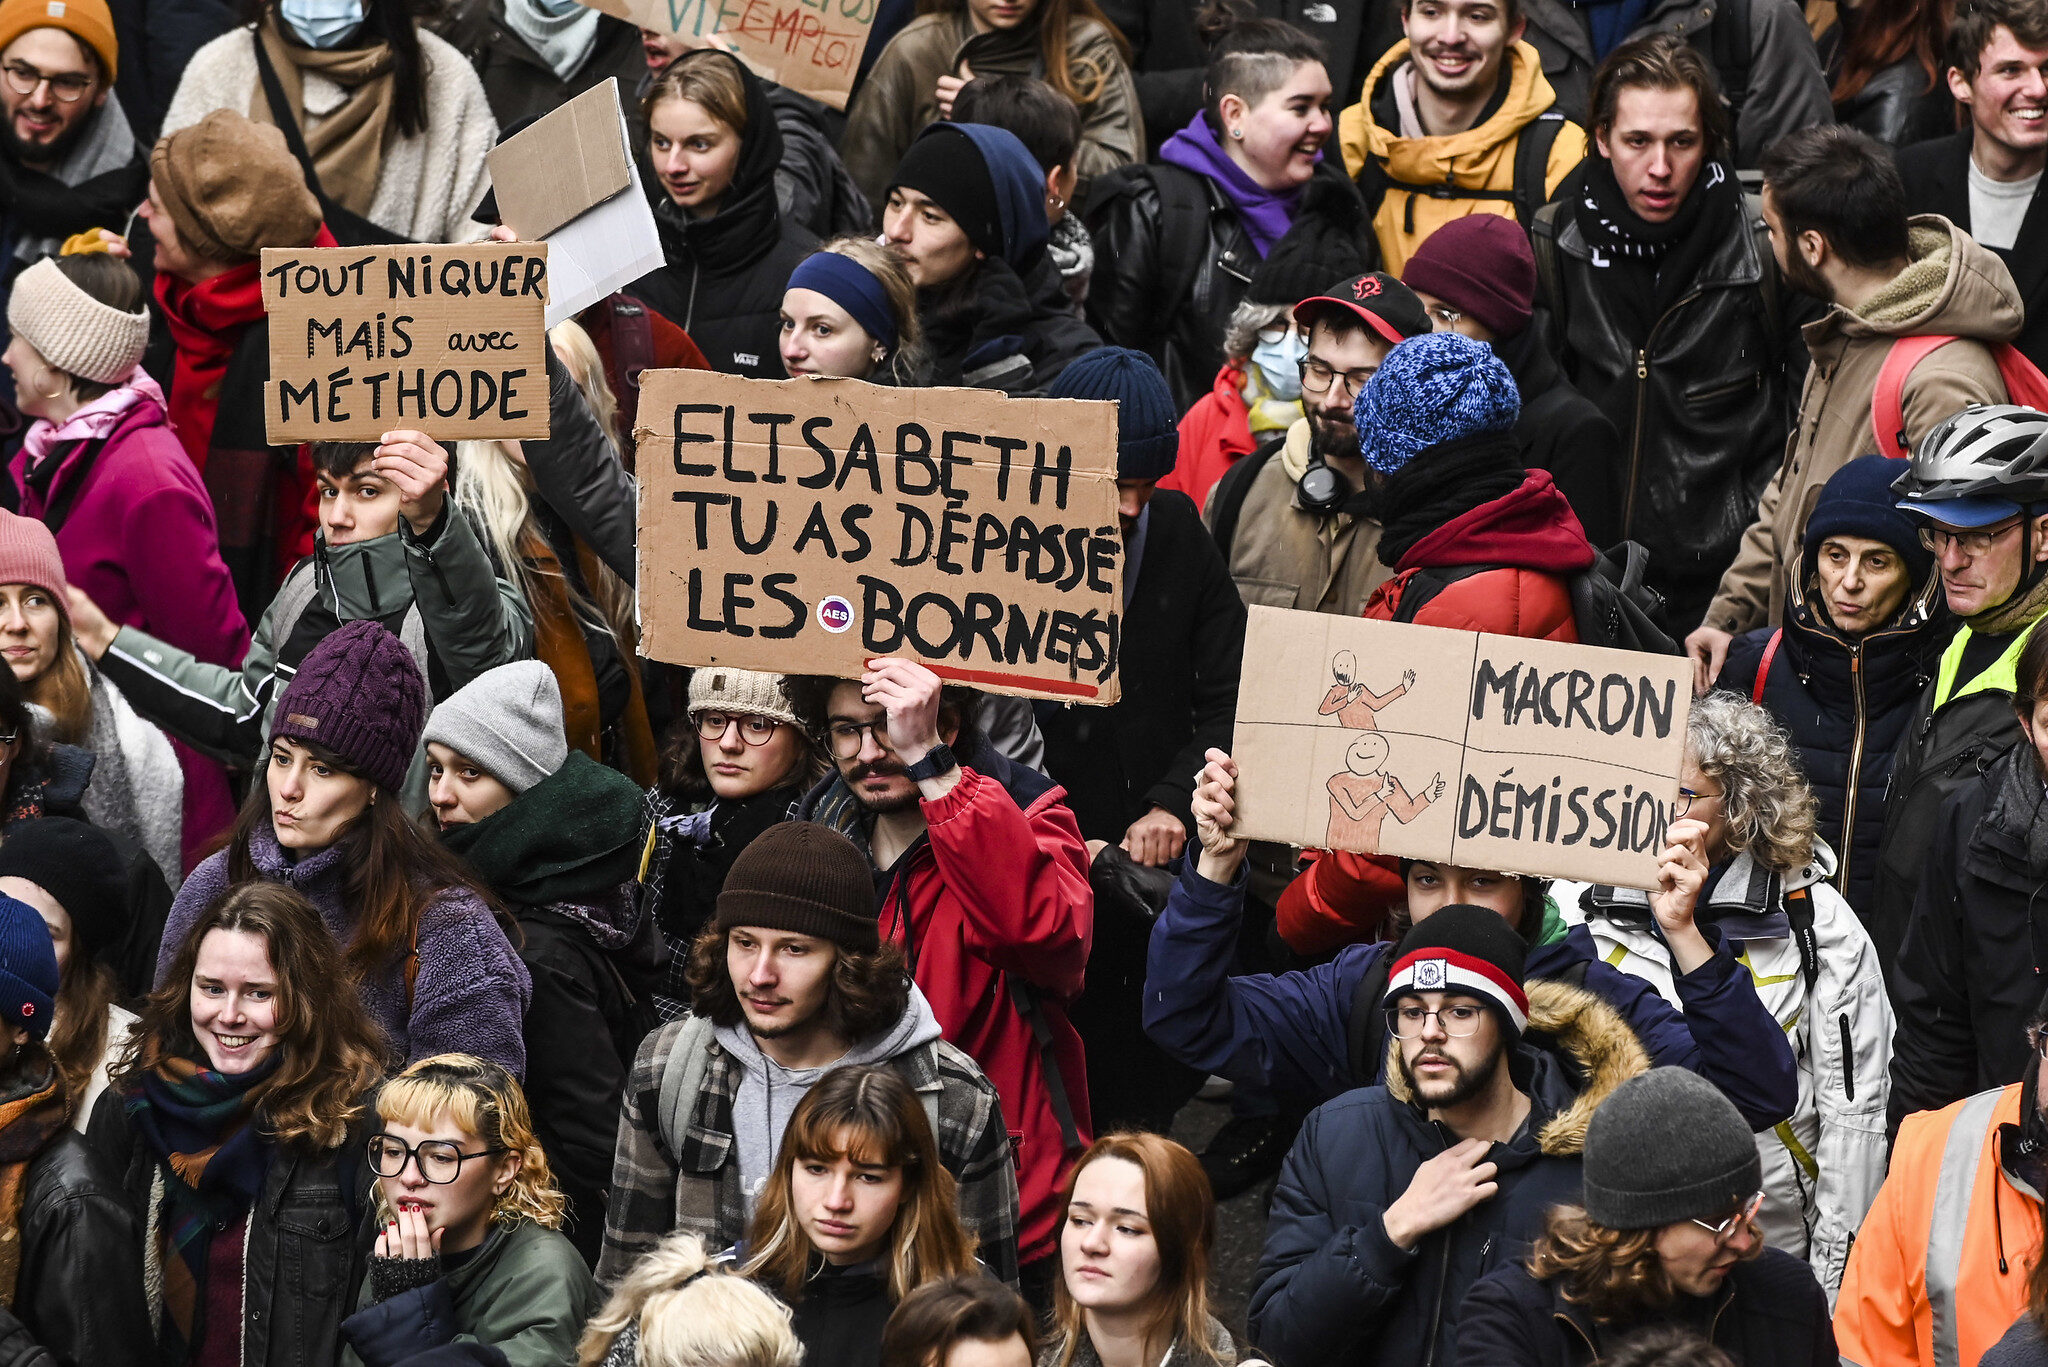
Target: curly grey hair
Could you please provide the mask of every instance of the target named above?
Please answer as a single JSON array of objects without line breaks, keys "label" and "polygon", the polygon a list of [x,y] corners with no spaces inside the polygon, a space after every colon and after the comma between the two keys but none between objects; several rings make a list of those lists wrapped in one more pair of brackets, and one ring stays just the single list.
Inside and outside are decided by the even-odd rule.
[{"label": "curly grey hair", "polygon": [[1816,804],[1789,738],[1765,709],[1733,693],[1715,692],[1693,701],[1687,729],[1687,747],[1701,773],[1722,785],[1729,853],[1749,851],[1758,861],[1780,874],[1792,873],[1812,861],[1817,832]]},{"label": "curly grey hair", "polygon": [[1242,300],[1234,309],[1226,325],[1222,349],[1227,358],[1241,362],[1249,357],[1258,344],[1260,331],[1283,322],[1291,322],[1291,306],[1284,304],[1261,304]]}]

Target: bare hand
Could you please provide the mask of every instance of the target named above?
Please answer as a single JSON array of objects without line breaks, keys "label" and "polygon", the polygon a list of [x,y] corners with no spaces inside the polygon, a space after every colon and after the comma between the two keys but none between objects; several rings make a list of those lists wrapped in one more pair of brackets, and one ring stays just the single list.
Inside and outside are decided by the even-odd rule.
[{"label": "bare hand", "polygon": [[1497,1165],[1483,1160],[1492,1143],[1479,1139],[1466,1139],[1420,1165],[1405,1192],[1383,1213],[1383,1223],[1390,1240],[1403,1249],[1412,1249],[1423,1236],[1450,1224],[1497,1193]]},{"label": "bare hand", "polygon": [[1691,972],[1712,957],[1712,947],[1697,928],[1695,917],[1697,903],[1709,873],[1705,844],[1708,828],[1705,822],[1690,818],[1674,821],[1666,832],[1667,846],[1659,853],[1659,888],[1650,898],[1651,909],[1680,974]]},{"label": "bare hand", "polygon": [[1122,842],[1122,848],[1135,862],[1152,867],[1165,865],[1180,854],[1187,841],[1187,831],[1178,818],[1162,808],[1155,807],[1130,825]]},{"label": "bare hand", "polygon": [[959,69],[961,74],[941,76],[936,81],[935,94],[940,118],[951,121],[954,102],[961,88],[975,77],[970,69],[963,64]]},{"label": "bare hand", "polygon": [[939,742],[938,717],[942,685],[937,675],[920,664],[897,657],[880,657],[870,660],[861,680],[863,701],[885,708],[888,744],[904,765],[916,764]]},{"label": "bare hand", "polygon": [[372,471],[391,482],[399,493],[401,512],[416,535],[426,535],[440,515],[445,498],[449,464],[447,451],[426,434],[413,430],[398,430],[384,433],[373,459]]},{"label": "bare hand", "polygon": [[1693,659],[1695,670],[1695,696],[1703,695],[1713,686],[1724,666],[1733,637],[1731,633],[1703,624],[1685,639],[1684,645],[1687,655]]},{"label": "bare hand", "polygon": [[489,240],[501,243],[515,243],[520,240],[514,230],[505,224],[500,223],[491,227],[488,234]]},{"label": "bare hand", "polygon": [[74,637],[81,648],[96,661],[100,660],[118,634],[119,626],[113,623],[90,597],[79,586],[67,584],[68,606]]},{"label": "bare hand", "polygon": [[402,1204],[377,1238],[375,1252],[378,1257],[412,1260],[438,1258],[443,1231],[437,1228],[430,1230],[425,1215],[417,1208]]},{"label": "bare hand", "polygon": [[1197,785],[1191,801],[1191,811],[1202,852],[1197,871],[1203,877],[1219,883],[1232,883],[1247,852],[1247,843],[1232,834],[1235,818],[1234,786],[1239,772],[1237,764],[1225,751],[1211,747],[1206,751],[1204,767],[1197,776]]}]

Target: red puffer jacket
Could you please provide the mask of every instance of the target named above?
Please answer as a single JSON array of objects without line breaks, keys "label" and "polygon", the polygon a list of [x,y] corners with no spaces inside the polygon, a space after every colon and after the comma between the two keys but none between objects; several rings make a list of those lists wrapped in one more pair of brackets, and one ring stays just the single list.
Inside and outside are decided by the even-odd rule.
[{"label": "red puffer jacket", "polygon": [[[1548,471],[1534,470],[1512,492],[1463,513],[1416,542],[1400,560],[1396,576],[1375,590],[1362,612],[1367,619],[1395,620],[1405,591],[1419,571],[1456,569],[1477,564],[1499,566],[1448,583],[1408,619],[1418,624],[1572,643],[1578,641],[1568,579],[1592,566],[1596,555],[1568,501],[1556,488]],[[1406,896],[1397,858],[1333,851],[1321,856],[1288,886],[1277,905],[1277,929],[1283,940],[1298,953],[1319,954],[1374,936],[1390,909]]]},{"label": "red puffer jacket", "polygon": [[[1073,1126],[1073,1142],[1083,1147],[1092,1139],[1083,1048],[1066,1008],[1081,992],[1092,938],[1093,906],[1087,851],[1061,787],[981,746],[962,764],[961,781],[941,799],[920,801],[929,834],[902,858],[882,900],[881,933],[903,946],[915,981],[928,999],[948,1041],[970,1054],[997,1089],[1017,1154],[1020,1194],[1019,1259],[1026,1263],[1057,1254],[1060,1185],[1071,1158],[1041,1045],[1025,1007],[1035,1008],[1046,1035]],[[863,812],[836,775],[805,798],[796,816],[838,828],[864,847]]]}]

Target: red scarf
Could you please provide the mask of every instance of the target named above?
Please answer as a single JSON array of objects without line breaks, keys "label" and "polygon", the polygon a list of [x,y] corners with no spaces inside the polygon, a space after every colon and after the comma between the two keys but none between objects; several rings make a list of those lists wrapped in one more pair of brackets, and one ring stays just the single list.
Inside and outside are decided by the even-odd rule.
[{"label": "red scarf", "polygon": [[[221,398],[221,388],[234,351],[246,328],[265,315],[258,261],[251,261],[195,285],[161,271],[155,277],[155,293],[177,348],[169,404],[170,423],[183,446],[199,471],[204,472]],[[338,246],[324,224],[310,245],[320,247]]]}]

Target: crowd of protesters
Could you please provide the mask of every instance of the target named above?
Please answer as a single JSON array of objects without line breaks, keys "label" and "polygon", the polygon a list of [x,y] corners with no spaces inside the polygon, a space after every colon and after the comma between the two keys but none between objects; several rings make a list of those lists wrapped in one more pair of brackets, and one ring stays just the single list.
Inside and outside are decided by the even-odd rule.
[{"label": "crowd of protesters", "polygon": [[[0,1367],[1579,1367],[2045,1367],[2048,1354],[2048,376],[2048,0],[1353,0],[881,0],[843,108],[780,85],[728,39],[657,32],[572,0],[0,0],[0,1302]],[[647,369],[1115,402],[1122,600],[1117,703],[1092,708],[984,694],[892,655],[845,679],[642,658],[634,434]],[[1675,802],[1648,890],[1244,838],[1238,783],[1269,759],[1233,737],[1251,605],[1670,655],[1694,680]],[[549,332],[545,439],[271,443],[263,249],[500,241],[488,154],[540,114],[616,80],[662,263]],[[1416,687],[1413,670],[1341,654],[1323,711],[1364,736],[1332,788],[1332,827],[1358,846],[1442,795],[1388,773],[1373,713]],[[1256,1273],[1221,1283],[1218,1202],[1263,1229]],[[1198,1088],[1230,1113],[1200,1154],[1169,1137]]]}]

